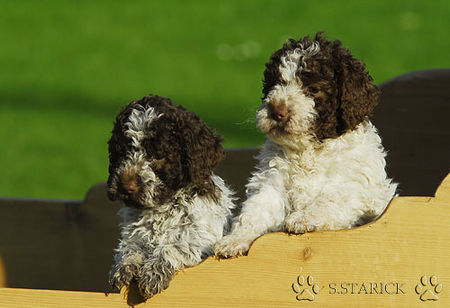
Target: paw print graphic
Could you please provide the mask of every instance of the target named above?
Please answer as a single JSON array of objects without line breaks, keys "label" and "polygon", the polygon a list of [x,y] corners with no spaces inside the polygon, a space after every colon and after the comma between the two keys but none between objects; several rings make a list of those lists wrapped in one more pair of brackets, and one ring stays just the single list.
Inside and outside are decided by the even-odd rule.
[{"label": "paw print graphic", "polygon": [[420,283],[416,285],[415,290],[416,293],[418,294],[421,301],[436,301],[440,298],[438,296],[440,292],[441,292],[443,287],[442,283],[439,283],[438,280],[437,276],[432,275],[434,276],[426,277],[428,276],[422,276],[420,280]]},{"label": "paw print graphic", "polygon": [[297,277],[297,282],[292,283],[292,287],[293,291],[297,294],[296,299],[299,301],[307,300],[308,301],[313,301],[320,290],[320,288],[318,284],[314,283],[314,279],[311,275],[306,277],[301,274]]}]

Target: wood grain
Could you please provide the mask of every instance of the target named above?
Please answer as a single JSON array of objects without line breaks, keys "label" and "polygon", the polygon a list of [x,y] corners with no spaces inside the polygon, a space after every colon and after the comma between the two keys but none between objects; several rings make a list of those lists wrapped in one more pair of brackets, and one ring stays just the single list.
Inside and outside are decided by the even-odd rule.
[{"label": "wood grain", "polygon": [[132,288],[127,300],[126,293],[106,295],[99,293],[0,288],[0,307],[78,307],[82,306],[97,307],[125,307],[131,303],[141,307],[295,307],[307,303],[315,306],[350,307],[394,306],[399,307],[421,307],[429,303],[444,307],[450,307],[450,256],[449,251],[450,235],[448,231],[450,220],[450,173],[439,187],[435,197],[399,197],[394,199],[382,217],[374,223],[350,230],[315,232],[302,235],[290,235],[283,233],[266,234],[255,241],[247,256],[226,260],[218,260],[212,257],[196,267],[189,268],[177,274],[168,289],[142,304]]}]

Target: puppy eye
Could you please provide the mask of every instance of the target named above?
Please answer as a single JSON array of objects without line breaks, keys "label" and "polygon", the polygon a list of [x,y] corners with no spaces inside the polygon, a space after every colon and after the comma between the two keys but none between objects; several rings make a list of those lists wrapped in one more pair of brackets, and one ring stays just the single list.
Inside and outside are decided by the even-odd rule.
[{"label": "puppy eye", "polygon": [[308,87],[308,92],[312,94],[315,94],[319,92],[319,89],[315,87]]}]

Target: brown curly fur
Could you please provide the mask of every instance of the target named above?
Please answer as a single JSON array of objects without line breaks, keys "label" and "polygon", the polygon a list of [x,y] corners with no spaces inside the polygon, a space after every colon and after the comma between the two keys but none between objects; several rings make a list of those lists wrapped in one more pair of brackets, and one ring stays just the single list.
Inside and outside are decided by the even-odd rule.
[{"label": "brown curly fur", "polygon": [[[144,107],[151,106],[161,116],[151,122],[144,133],[146,137],[142,143],[149,160],[157,162],[152,165],[153,171],[164,184],[163,187],[159,187],[158,194],[156,198],[156,202],[163,203],[181,188],[189,185],[190,193],[215,198],[215,187],[211,179],[212,171],[225,156],[224,150],[221,145],[222,138],[216,134],[195,114],[188,111],[182,106],[175,106],[170,99],[154,95],[150,95],[138,100],[133,101],[117,114],[111,138],[108,143],[109,147],[109,171],[110,175],[108,183],[128,152],[132,151],[131,140],[124,135],[125,124],[133,109],[140,105]],[[118,197],[113,194],[109,195],[112,200]]]},{"label": "brown curly fur", "polygon": [[[318,114],[315,124],[314,133],[318,139],[335,138],[354,128],[372,114],[374,108],[378,103],[379,91],[373,83],[373,79],[366,71],[365,64],[353,57],[348,49],[344,48],[339,40],[327,40],[321,31],[315,35],[314,41],[318,42],[320,46],[320,52],[306,60],[306,67],[298,70],[296,76],[301,82],[301,86],[305,94],[313,98],[315,102],[315,108]],[[281,77],[279,69],[282,56],[300,46],[308,48],[313,42],[308,35],[299,40],[289,39],[279,50],[272,54],[264,72],[263,89],[263,100],[275,85],[284,83]]]}]

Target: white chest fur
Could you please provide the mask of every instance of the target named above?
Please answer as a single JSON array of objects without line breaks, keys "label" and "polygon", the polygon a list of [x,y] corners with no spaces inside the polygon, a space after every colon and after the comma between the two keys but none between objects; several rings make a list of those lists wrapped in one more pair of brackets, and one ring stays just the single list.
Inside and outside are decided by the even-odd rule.
[{"label": "white chest fur", "polygon": [[332,229],[348,228],[363,215],[378,216],[384,209],[394,194],[396,186],[386,177],[385,166],[385,153],[375,127],[369,122],[364,122],[355,130],[347,133],[335,139],[328,139],[319,145],[307,145],[300,151],[277,145],[269,140],[260,156],[260,176],[270,177],[270,182],[275,182],[285,205],[286,214],[300,211],[307,221]]}]

